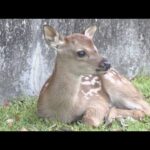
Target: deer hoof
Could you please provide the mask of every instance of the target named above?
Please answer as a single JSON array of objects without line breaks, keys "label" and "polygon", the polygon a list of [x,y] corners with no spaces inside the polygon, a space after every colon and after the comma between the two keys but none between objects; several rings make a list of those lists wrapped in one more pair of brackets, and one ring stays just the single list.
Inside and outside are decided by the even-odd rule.
[{"label": "deer hoof", "polygon": [[84,116],[82,120],[84,123],[90,126],[97,127],[101,124],[100,123],[99,119],[91,117],[90,118],[85,116]]},{"label": "deer hoof", "polygon": [[133,111],[133,118],[140,120],[142,120],[144,118],[145,114],[143,111],[137,110],[138,111]]}]

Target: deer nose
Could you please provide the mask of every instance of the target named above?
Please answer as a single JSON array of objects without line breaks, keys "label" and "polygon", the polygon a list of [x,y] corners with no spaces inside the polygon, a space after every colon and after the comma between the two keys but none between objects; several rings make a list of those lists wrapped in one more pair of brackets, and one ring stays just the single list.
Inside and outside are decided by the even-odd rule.
[{"label": "deer nose", "polygon": [[103,58],[99,65],[99,68],[103,68],[105,72],[106,71],[109,69],[110,69],[111,65],[106,58]]}]

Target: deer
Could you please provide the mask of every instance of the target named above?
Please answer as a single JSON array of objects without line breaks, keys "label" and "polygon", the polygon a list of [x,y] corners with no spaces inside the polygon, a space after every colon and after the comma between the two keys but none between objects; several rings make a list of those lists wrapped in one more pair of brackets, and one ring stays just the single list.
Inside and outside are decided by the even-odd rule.
[{"label": "deer", "polygon": [[103,123],[110,123],[116,119],[131,117],[135,119],[142,119],[146,115],[150,115],[150,105],[145,100],[143,96],[139,90],[133,85],[131,81],[118,72],[115,68],[113,68],[108,60],[102,55],[93,42],[93,38],[97,28],[95,25],[90,27],[86,29],[84,33],[75,33],[65,36],[57,32],[53,27],[48,25],[44,25],[43,28],[44,36],[45,40],[49,47],[56,51],[55,65],[52,73],[43,86],[40,92],[37,104],[37,113],[39,117],[47,118],[51,120],[56,120],[65,123],[71,123],[80,120],[84,123],[90,126],[97,127]]}]

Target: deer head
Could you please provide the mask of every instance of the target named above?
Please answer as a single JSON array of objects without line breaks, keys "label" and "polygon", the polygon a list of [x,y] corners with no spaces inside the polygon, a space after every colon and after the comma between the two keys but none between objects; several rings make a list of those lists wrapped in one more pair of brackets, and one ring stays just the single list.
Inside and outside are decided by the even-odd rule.
[{"label": "deer head", "polygon": [[89,28],[85,30],[84,34],[75,33],[71,35],[65,37],[59,34],[53,27],[46,25],[44,27],[44,36],[49,46],[55,49],[57,53],[57,58],[58,58],[56,62],[62,65],[65,65],[62,67],[68,70],[69,72],[77,76],[89,74],[94,74],[107,71],[110,67],[110,63],[108,63],[108,61],[99,54],[97,49],[93,42],[93,38],[96,31],[96,26],[89,27]]}]

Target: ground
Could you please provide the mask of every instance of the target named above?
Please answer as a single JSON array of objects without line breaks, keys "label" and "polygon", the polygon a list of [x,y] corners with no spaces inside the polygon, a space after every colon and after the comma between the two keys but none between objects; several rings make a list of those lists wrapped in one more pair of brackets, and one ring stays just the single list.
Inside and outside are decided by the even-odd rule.
[{"label": "ground", "polygon": [[[90,127],[79,122],[74,123],[69,125],[70,124],[66,124],[58,122],[52,122],[46,119],[42,119],[37,116],[36,111],[37,97],[23,97],[19,98],[16,98],[18,99],[10,103],[6,101],[3,106],[0,106],[0,131],[150,131],[150,117],[146,116],[143,120],[139,121],[134,120],[130,119],[127,119],[122,122],[116,121],[114,121],[111,125],[107,126],[103,124],[104,125],[101,125],[97,128]],[[135,86],[142,92],[148,102],[150,103],[150,77],[137,77],[132,81]]]}]

